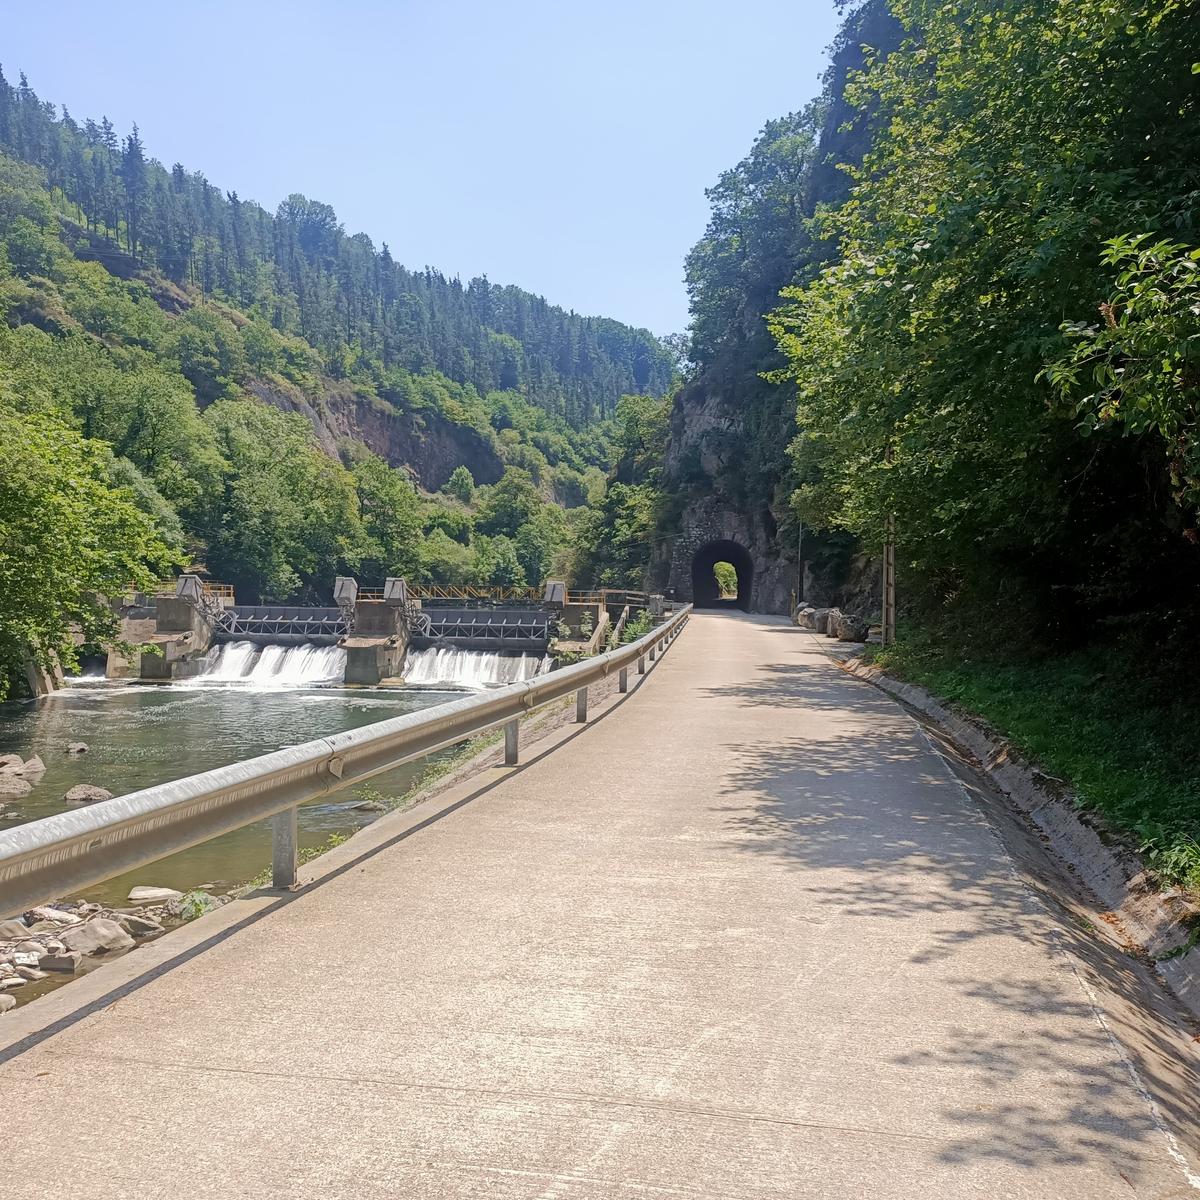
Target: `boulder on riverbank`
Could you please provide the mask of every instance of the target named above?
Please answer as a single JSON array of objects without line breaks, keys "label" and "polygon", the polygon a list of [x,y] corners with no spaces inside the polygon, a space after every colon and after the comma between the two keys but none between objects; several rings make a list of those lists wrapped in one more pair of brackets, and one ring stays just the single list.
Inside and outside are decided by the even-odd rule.
[{"label": "boulder on riverbank", "polygon": [[84,923],[66,930],[61,936],[61,940],[69,952],[76,951],[86,955],[100,955],[131,948],[134,944],[134,938],[123,929],[117,921],[102,917],[94,917]]}]

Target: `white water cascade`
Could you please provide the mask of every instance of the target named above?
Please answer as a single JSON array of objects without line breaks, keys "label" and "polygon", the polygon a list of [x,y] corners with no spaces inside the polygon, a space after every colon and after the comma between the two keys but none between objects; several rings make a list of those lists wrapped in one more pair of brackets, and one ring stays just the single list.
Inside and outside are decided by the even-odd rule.
[{"label": "white water cascade", "polygon": [[408,651],[403,676],[406,683],[418,686],[444,686],[479,689],[526,681],[548,669],[551,659],[543,654],[508,654],[486,651],[431,647],[426,649]]},{"label": "white water cascade", "polygon": [[307,644],[294,646],[268,645],[260,648],[249,642],[240,641],[220,645],[209,652],[204,671],[196,678],[196,682],[206,684],[238,683],[253,687],[297,687],[342,684],[345,676],[346,651],[338,647]]}]

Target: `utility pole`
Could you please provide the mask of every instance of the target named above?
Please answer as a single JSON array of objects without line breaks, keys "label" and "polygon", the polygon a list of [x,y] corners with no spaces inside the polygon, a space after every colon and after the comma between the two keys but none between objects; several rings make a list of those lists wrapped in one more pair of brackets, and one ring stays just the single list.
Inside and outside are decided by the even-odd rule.
[{"label": "utility pole", "polygon": [[894,514],[889,513],[886,518],[883,569],[883,598],[882,643],[884,647],[894,645],[896,633],[896,598],[895,521]]},{"label": "utility pole", "polygon": [[[889,511],[885,519],[885,533],[883,571],[882,624],[882,644],[886,647],[894,644],[896,635],[895,540],[895,514]],[[889,443],[885,451],[885,462],[890,464],[892,460],[892,448]]]},{"label": "utility pole", "polygon": [[796,595],[798,604],[804,601],[804,570],[802,553],[803,547],[803,524],[801,520],[798,524],[797,559],[797,570],[798,574]]}]

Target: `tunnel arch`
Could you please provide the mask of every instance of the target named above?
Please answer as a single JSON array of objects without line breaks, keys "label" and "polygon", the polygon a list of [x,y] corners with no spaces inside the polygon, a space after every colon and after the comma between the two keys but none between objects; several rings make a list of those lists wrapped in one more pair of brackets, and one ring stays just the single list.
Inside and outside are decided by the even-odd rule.
[{"label": "tunnel arch", "polygon": [[[724,538],[703,543],[694,553],[691,570],[693,603],[698,608],[738,608],[746,611],[750,610],[754,574],[753,561],[748,550],[736,542]],[[714,572],[715,564],[723,561],[731,563],[737,572],[738,590],[737,599],[722,599]]]}]

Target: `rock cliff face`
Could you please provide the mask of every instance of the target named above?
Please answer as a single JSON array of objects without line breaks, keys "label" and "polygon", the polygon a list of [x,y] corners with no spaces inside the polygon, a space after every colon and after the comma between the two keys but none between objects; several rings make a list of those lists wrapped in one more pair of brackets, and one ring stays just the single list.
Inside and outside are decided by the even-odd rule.
[{"label": "rock cliff face", "polygon": [[349,389],[343,390],[331,385],[319,401],[258,383],[249,389],[261,400],[283,410],[300,413],[308,419],[325,451],[335,457],[342,442],[359,441],[394,467],[407,466],[424,489],[434,492],[442,487],[456,467],[465,464],[478,484],[496,483],[503,473],[503,464],[488,440],[474,429],[453,423],[434,411],[404,413],[375,405]]},{"label": "rock cliff face", "polygon": [[[788,613],[797,583],[796,557],[777,545],[778,525],[768,506],[749,512],[741,501],[728,494],[721,481],[736,473],[738,452],[742,434],[740,416],[733,398],[703,379],[682,390],[673,409],[665,466],[669,490],[686,497],[676,529],[656,547],[651,567],[651,586],[684,601],[694,600],[694,568],[706,569],[707,549],[715,543],[727,543],[720,556],[738,567],[740,583],[747,566],[752,572],[752,581],[741,606],[760,612]],[[738,562],[738,547],[746,557]]]}]

